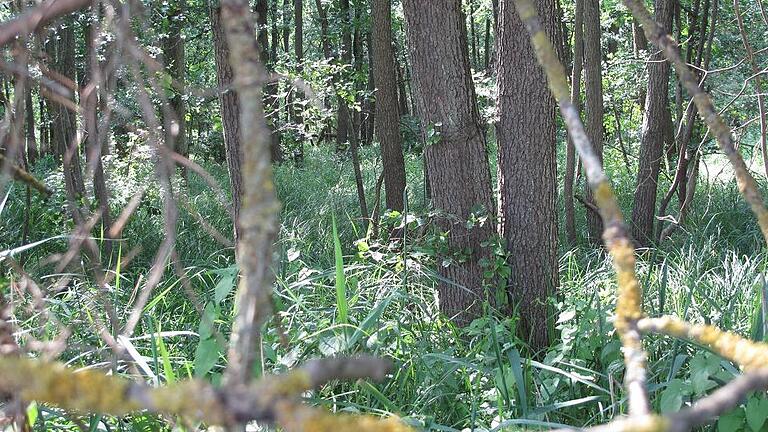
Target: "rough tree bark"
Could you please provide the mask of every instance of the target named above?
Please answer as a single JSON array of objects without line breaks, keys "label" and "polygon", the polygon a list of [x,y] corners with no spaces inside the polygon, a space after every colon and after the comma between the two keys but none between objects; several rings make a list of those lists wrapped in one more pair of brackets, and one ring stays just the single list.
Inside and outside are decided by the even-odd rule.
[{"label": "rough tree bark", "polygon": [[[577,241],[575,218],[574,189],[576,165],[576,154],[574,145],[569,135],[567,139],[566,148],[566,164],[564,178],[564,191],[566,236],[570,246],[575,246]],[[583,24],[584,8],[584,0],[576,0],[575,9],[574,34],[574,45],[573,66],[571,72],[571,102],[578,108],[581,104],[581,87],[584,56]]]},{"label": "rough tree bark", "polygon": [[494,213],[489,169],[483,128],[475,101],[475,92],[470,72],[465,19],[460,0],[431,1],[415,0],[403,0],[403,7],[406,20],[417,110],[425,131],[435,130],[437,138],[429,141],[425,149],[425,158],[431,189],[433,207],[457,218],[454,224],[450,218],[440,218],[439,222],[443,230],[448,232],[448,246],[452,252],[461,252],[465,259],[440,268],[441,280],[438,286],[441,310],[460,324],[467,324],[482,312],[481,304],[485,297],[483,282],[483,268],[479,261],[489,253],[480,245],[494,235],[493,223],[478,224],[468,229],[466,222],[481,205],[489,215]]},{"label": "rough tree bark", "polygon": [[[546,76],[538,64],[523,23],[518,16],[512,0],[501,0],[499,7],[498,78],[500,120],[497,126],[497,134],[499,145],[499,187],[501,199],[501,233],[510,255],[511,276],[509,282],[509,294],[520,313],[522,337],[526,339],[534,351],[545,349],[549,344],[547,300],[557,286],[557,219],[556,200],[557,192],[555,103],[547,87]],[[559,24],[555,0],[539,0],[537,4],[542,23],[550,39],[554,39]]]},{"label": "rough tree bark", "polygon": [[[182,35],[182,30],[185,24],[186,0],[171,0],[168,4],[167,20],[168,24],[168,34],[163,40],[163,56],[168,74],[183,88],[185,81],[186,66],[185,61],[185,44]],[[184,101],[182,89],[172,86],[170,100],[171,115],[166,121],[166,143],[177,153],[185,157],[189,157],[188,141],[186,135],[186,105]],[[187,169],[181,164],[181,174],[183,178],[187,178]]]},{"label": "rough tree bark", "polygon": [[399,122],[398,94],[396,78],[396,68],[392,42],[391,11],[391,0],[373,0],[372,16],[373,20],[373,50],[374,56],[373,69],[376,86],[376,114],[375,118],[376,124],[375,130],[380,142],[382,159],[387,209],[402,211],[404,207],[403,197],[406,181]]},{"label": "rough tree bark", "polygon": [[[264,99],[265,109],[267,116],[267,125],[270,130],[271,141],[270,142],[270,153],[272,162],[283,162],[283,156],[281,146],[281,136],[276,126],[276,120],[274,116],[279,108],[279,104],[277,100],[278,82],[270,82],[264,86]],[[258,0],[255,9],[258,27],[258,34],[257,38],[259,46],[262,63],[270,72],[273,68],[274,58],[271,53],[269,39],[268,29],[269,3],[267,0]]]},{"label": "rough tree bark", "polygon": [[[661,161],[663,157],[668,128],[667,123],[670,115],[668,111],[668,93],[670,66],[659,53],[652,56],[648,68],[649,76],[642,127],[639,162],[632,214],[632,235],[637,244],[644,247],[650,246],[654,239],[654,230],[657,196],[657,186]],[[673,8],[671,0],[655,0],[655,18],[669,33],[672,29],[672,16]]]},{"label": "rough tree bark", "polygon": [[[233,72],[229,62],[229,49],[221,22],[221,13],[218,6],[212,6],[210,10],[215,56],[217,83],[220,90],[219,99],[226,157],[233,204],[233,220],[238,221],[241,205],[242,189],[242,156],[240,148],[239,102],[237,94],[231,87],[233,82]],[[236,243],[240,236],[239,227],[235,223],[235,239]]]},{"label": "rough tree bark", "polygon": [[[584,0],[584,64],[585,86],[585,106],[586,132],[601,162],[603,155],[603,144],[604,132],[603,117],[602,58],[600,36],[601,38],[600,11],[600,0]],[[602,231],[602,222],[598,213],[587,210],[587,224],[589,240],[594,243],[599,243]],[[585,194],[589,203],[594,203],[591,189],[585,185]]]}]

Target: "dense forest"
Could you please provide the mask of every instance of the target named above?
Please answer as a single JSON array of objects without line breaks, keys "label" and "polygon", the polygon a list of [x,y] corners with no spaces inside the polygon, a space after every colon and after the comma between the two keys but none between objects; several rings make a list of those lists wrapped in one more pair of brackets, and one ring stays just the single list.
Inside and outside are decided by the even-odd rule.
[{"label": "dense forest", "polygon": [[763,196],[768,190],[768,118],[764,83],[768,69],[768,7],[759,0],[162,0],[11,0],[0,5],[0,391],[0,430],[143,431],[147,430],[426,431],[583,430],[606,431],[768,431],[768,213]]}]

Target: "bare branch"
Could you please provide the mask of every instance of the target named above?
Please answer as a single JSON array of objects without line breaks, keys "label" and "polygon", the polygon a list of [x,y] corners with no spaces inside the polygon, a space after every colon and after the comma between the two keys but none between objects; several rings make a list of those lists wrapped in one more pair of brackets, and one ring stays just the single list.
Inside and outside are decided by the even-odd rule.
[{"label": "bare branch", "polygon": [[85,8],[91,4],[92,0],[50,0],[44,2],[13,19],[0,25],[0,46],[4,46],[19,36],[24,36],[35,31],[40,27],[57,18],[78,10]]}]

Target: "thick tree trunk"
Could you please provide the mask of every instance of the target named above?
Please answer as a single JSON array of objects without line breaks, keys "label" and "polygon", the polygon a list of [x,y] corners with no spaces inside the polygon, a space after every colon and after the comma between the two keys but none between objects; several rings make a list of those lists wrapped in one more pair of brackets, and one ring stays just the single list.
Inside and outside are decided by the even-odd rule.
[{"label": "thick tree trunk", "polygon": [[406,181],[399,122],[398,94],[396,78],[396,68],[394,54],[392,47],[391,0],[373,0],[373,46],[374,58],[373,69],[376,86],[376,132],[380,142],[386,197],[386,205],[388,209],[400,211],[404,209],[403,197]]},{"label": "thick tree trunk", "polygon": [[[520,331],[535,353],[544,349],[549,345],[547,300],[553,293],[557,285],[557,219],[556,200],[557,194],[555,105],[547,86],[546,76],[538,64],[524,26],[511,0],[501,0],[499,13],[498,78],[500,119],[497,128],[499,147],[499,187],[501,199],[502,235],[510,255],[511,276],[509,282],[509,293],[521,316]],[[553,40],[559,25],[555,0],[539,0],[537,4],[540,18],[546,32]]]},{"label": "thick tree trunk", "polygon": [[[584,0],[584,47],[585,107],[586,131],[598,156],[602,159],[604,131],[603,119],[604,115],[603,108],[602,67],[600,13],[600,0]],[[587,210],[587,223],[589,240],[594,243],[599,243],[602,232],[602,222],[598,213]],[[591,189],[585,184],[585,193],[588,203],[593,204],[592,193]]]},{"label": "thick tree trunk", "polygon": [[[632,236],[638,244],[645,247],[650,246],[654,239],[654,227],[656,210],[658,177],[668,129],[667,122],[669,118],[668,107],[668,91],[670,66],[660,53],[653,56],[648,67],[649,71],[648,87],[642,126],[639,163],[632,215]],[[655,0],[655,18],[664,28],[666,32],[671,32],[672,24],[672,0]]]},{"label": "thick tree trunk", "polygon": [[[212,6],[210,12],[213,34],[217,80],[217,84],[220,90],[219,97],[226,158],[227,162],[233,205],[234,220],[238,221],[242,194],[242,171],[241,164],[242,158],[240,141],[239,108],[239,103],[237,95],[234,90],[224,90],[232,86],[233,72],[229,62],[229,49],[223,28],[221,24],[221,16],[218,6]],[[235,237],[236,243],[240,236],[239,228],[235,223]]]},{"label": "thick tree trunk", "polygon": [[460,324],[466,324],[481,314],[486,295],[484,290],[482,258],[489,256],[482,244],[494,234],[493,222],[468,226],[467,222],[480,207],[491,216],[494,212],[484,131],[476,104],[474,88],[470,71],[465,20],[460,0],[428,1],[418,0],[403,0],[411,57],[417,110],[426,133],[434,132],[425,149],[426,166],[430,181],[433,207],[453,217],[440,219],[441,228],[448,233],[448,246],[452,252],[461,254],[461,260],[445,257],[450,264],[439,268],[442,279],[438,286],[441,310]]},{"label": "thick tree trunk", "polygon": [[[576,246],[577,240],[575,218],[574,188],[576,169],[576,157],[575,148],[569,134],[567,139],[566,148],[566,163],[564,179],[564,195],[566,227],[566,236],[570,246]],[[584,58],[584,51],[583,28],[584,4],[585,0],[576,0],[575,9],[574,40],[574,47],[573,66],[571,72],[571,97],[572,101],[577,107],[581,106],[581,87]]]}]

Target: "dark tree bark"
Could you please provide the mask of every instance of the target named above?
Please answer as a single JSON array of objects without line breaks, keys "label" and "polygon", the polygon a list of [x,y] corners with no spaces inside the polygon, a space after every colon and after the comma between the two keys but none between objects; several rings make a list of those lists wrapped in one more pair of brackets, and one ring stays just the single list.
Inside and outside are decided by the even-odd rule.
[{"label": "dark tree bark", "polygon": [[[548,88],[545,74],[538,64],[524,25],[518,16],[513,1],[501,0],[499,8],[498,77],[500,119],[497,128],[499,147],[499,187],[501,199],[500,213],[502,217],[501,234],[510,253],[511,276],[509,282],[509,294],[521,315],[520,330],[534,352],[545,349],[549,345],[547,301],[557,287],[557,212],[555,207],[557,191],[555,116],[555,105]],[[546,32],[553,39],[559,25],[555,0],[539,0],[537,4],[540,18]]]},{"label": "dark tree bark", "polygon": [[478,48],[477,37],[478,37],[476,28],[475,15],[476,7],[475,0],[469,0],[469,16],[468,16],[470,32],[470,39],[472,62],[472,67],[477,67],[479,63]]},{"label": "dark tree bark", "polygon": [[[276,125],[274,114],[278,111],[279,105],[276,97],[278,89],[278,84],[274,82],[264,85],[264,105],[267,116],[267,126],[270,130],[270,149],[271,161],[275,163],[284,161],[281,146],[281,137]],[[257,32],[257,37],[262,64],[266,67],[268,71],[272,71],[274,67],[274,58],[270,49],[268,29],[268,21],[269,11],[268,0],[258,0],[255,9],[258,27]]]},{"label": "dark tree bark", "polygon": [[[564,195],[566,227],[566,236],[570,246],[575,246],[577,241],[575,218],[574,188],[576,169],[576,155],[574,146],[569,134],[567,139],[566,148],[566,163],[564,179]],[[571,99],[577,108],[581,106],[581,87],[584,58],[583,22],[584,14],[584,4],[585,0],[576,0],[575,9],[574,40],[574,45],[573,66],[571,72]]]},{"label": "dark tree bark", "polygon": [[315,0],[316,9],[319,17],[321,34],[320,33],[321,45],[323,54],[326,59],[331,59],[332,55],[330,43],[329,38],[329,24],[327,15],[327,11],[323,5],[321,0]]},{"label": "dark tree bark", "polygon": [[[186,66],[185,61],[185,46],[182,31],[184,27],[186,8],[186,0],[170,0],[168,4],[168,34],[163,41],[163,56],[168,74],[183,88],[185,81]],[[186,105],[183,98],[183,90],[172,85],[171,95],[169,99],[171,111],[170,118],[166,118],[166,143],[177,153],[185,157],[189,157],[188,141],[186,135]],[[186,179],[187,175],[187,169],[181,165],[181,176]]]},{"label": "dark tree bark", "polygon": [[[296,74],[300,77],[303,73],[304,52],[303,37],[303,0],[294,0],[294,51],[296,62]],[[303,115],[300,104],[292,106],[292,120],[299,134],[297,138],[298,144],[295,157],[299,166],[303,166],[304,154],[304,134],[300,133],[303,129]],[[296,101],[301,101],[304,97],[302,92],[296,89]]]},{"label": "dark tree bark", "polygon": [[[339,0],[339,8],[341,32],[341,63],[347,65],[352,65],[353,47],[349,0]],[[341,151],[347,146],[351,139],[350,135],[354,133],[353,128],[351,114],[348,103],[339,97],[337,116],[337,126],[336,147],[337,151]]]},{"label": "dark tree bark", "polygon": [[[669,121],[668,102],[668,92],[670,67],[661,54],[657,52],[653,57],[648,66],[649,80],[642,126],[639,162],[632,214],[632,235],[636,242],[641,246],[645,247],[650,246],[654,239],[654,227],[657,197],[657,187],[659,172],[668,130],[667,121]],[[664,28],[669,33],[672,29],[672,0],[655,0],[655,18]]]},{"label": "dark tree bark", "polygon": [[[242,194],[242,171],[241,164],[242,158],[240,141],[239,108],[239,103],[237,95],[234,90],[228,89],[232,84],[233,72],[229,62],[229,49],[221,21],[221,13],[218,6],[212,6],[210,10],[215,56],[217,83],[220,90],[219,97],[226,157],[233,203],[234,220],[238,221]],[[240,238],[240,231],[235,223],[235,242]]]},{"label": "dark tree bark", "polygon": [[[83,181],[79,147],[76,139],[77,125],[75,113],[63,105],[55,102],[49,102],[51,113],[51,139],[52,145],[58,155],[62,158],[64,178],[68,205],[70,214],[76,224],[80,224],[84,220],[80,210],[80,200],[85,197],[85,189]],[[76,77],[74,20],[68,17],[58,29],[58,38],[48,43],[52,45],[53,63],[50,68],[73,83],[77,82]]]},{"label": "dark tree bark", "polygon": [[415,91],[416,104],[425,132],[434,131],[437,135],[429,141],[425,149],[426,167],[431,187],[433,207],[457,218],[454,223],[448,218],[440,218],[441,229],[448,232],[448,246],[452,252],[461,252],[463,260],[453,260],[448,266],[440,267],[440,274],[445,280],[438,284],[441,311],[460,324],[466,324],[480,315],[482,302],[486,299],[483,284],[483,270],[481,259],[488,256],[488,251],[481,245],[493,235],[493,223],[477,224],[468,229],[466,221],[481,207],[490,215],[494,214],[489,167],[486,151],[484,131],[476,104],[474,88],[470,72],[465,19],[460,0],[430,1],[416,0],[403,0]]},{"label": "dark tree bark", "polygon": [[[602,67],[600,12],[600,0],[584,0],[584,64],[585,86],[585,106],[586,132],[590,139],[597,154],[602,160],[603,152],[604,126],[603,121],[604,115],[603,108]],[[587,224],[589,240],[594,243],[599,243],[602,231],[602,222],[597,212],[587,211]],[[593,204],[592,193],[591,189],[585,184],[585,193],[588,203]]]},{"label": "dark tree bark", "polygon": [[104,242],[104,254],[108,257],[112,255],[112,243],[109,237],[109,233],[112,222],[109,204],[109,193],[102,158],[102,152],[103,148],[102,141],[106,141],[108,131],[100,131],[98,125],[99,100],[96,86],[88,86],[100,67],[98,57],[94,49],[94,38],[91,17],[88,17],[85,25],[84,38],[86,49],[86,58],[83,78],[81,82],[81,100],[84,107],[84,121],[87,138],[86,158],[90,173],[92,173],[93,186],[95,199],[98,204],[103,228],[106,238]]},{"label": "dark tree bark", "polygon": [[29,82],[25,90],[25,102],[26,152],[26,159],[29,165],[33,165],[39,156],[35,133],[35,121],[34,110],[35,108],[33,102],[31,84]]},{"label": "dark tree bark", "polygon": [[403,197],[406,181],[401,139],[399,127],[399,114],[397,90],[395,57],[392,47],[391,0],[373,0],[373,27],[374,77],[376,84],[376,132],[380,142],[386,198],[386,207],[392,210],[402,211],[404,207]]}]

